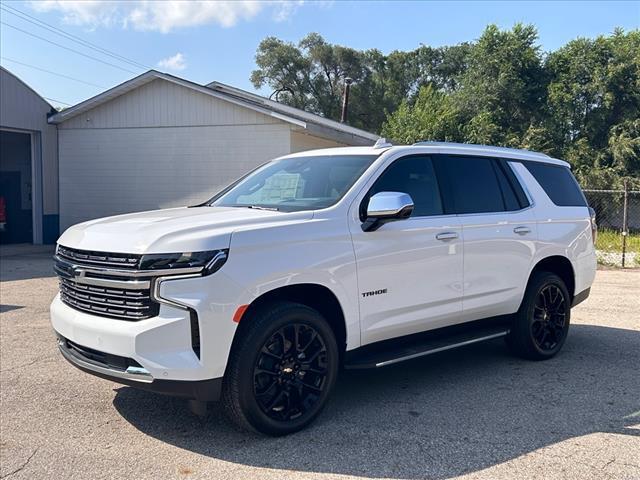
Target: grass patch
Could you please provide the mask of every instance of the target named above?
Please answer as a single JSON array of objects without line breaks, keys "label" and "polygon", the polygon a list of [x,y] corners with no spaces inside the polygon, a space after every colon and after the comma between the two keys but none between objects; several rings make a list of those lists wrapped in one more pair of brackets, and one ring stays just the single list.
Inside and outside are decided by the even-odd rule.
[{"label": "grass patch", "polygon": [[[598,231],[596,246],[598,253],[598,257],[599,263],[615,266],[621,262],[621,258],[623,237],[619,231],[608,229],[603,229]],[[627,259],[626,264],[629,266],[640,266],[640,232],[630,232],[626,239],[626,249]]]},{"label": "grass patch", "polygon": [[[596,249],[611,252],[622,252],[622,243],[623,237],[620,232],[608,229],[598,230],[596,245]],[[640,233],[631,233],[627,236],[626,251],[633,251],[638,252],[640,247]]]}]

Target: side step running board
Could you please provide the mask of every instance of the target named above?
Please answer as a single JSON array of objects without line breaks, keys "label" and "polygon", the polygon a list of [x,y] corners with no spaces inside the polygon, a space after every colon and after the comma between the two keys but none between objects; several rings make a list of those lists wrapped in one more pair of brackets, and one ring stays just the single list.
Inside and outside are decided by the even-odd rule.
[{"label": "side step running board", "polygon": [[506,336],[509,332],[508,325],[494,325],[489,327],[483,326],[449,332],[445,330],[441,331],[427,332],[410,339],[400,339],[396,342],[390,341],[363,347],[347,353],[345,364],[345,369],[359,369],[378,368],[436,353]]}]

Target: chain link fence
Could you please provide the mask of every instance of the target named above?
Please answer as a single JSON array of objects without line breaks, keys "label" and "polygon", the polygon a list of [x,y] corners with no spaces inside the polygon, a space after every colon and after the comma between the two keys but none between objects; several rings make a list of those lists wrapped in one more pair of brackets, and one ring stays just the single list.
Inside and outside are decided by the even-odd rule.
[{"label": "chain link fence", "polygon": [[605,265],[626,268],[640,268],[640,190],[629,190],[626,185],[624,190],[583,190],[590,206],[595,209],[598,228],[596,247],[598,262]]}]

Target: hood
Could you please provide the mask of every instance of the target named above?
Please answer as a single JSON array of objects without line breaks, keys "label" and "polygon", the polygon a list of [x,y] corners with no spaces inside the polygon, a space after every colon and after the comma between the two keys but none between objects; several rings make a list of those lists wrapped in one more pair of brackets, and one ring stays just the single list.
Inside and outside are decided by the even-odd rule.
[{"label": "hood", "polygon": [[236,207],[183,207],[121,215],[89,221],[75,225],[66,230],[57,242],[63,246],[84,250],[118,253],[165,253],[202,251],[229,248],[232,233],[235,229],[251,225],[289,223],[295,223],[311,219],[314,215],[310,211],[288,213]]}]

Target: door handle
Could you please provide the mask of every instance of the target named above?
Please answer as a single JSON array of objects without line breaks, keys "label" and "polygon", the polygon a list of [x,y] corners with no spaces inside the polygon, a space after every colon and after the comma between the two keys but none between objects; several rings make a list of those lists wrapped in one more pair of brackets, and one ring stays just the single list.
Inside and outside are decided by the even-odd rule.
[{"label": "door handle", "polygon": [[523,226],[519,226],[514,228],[514,233],[521,235],[525,235],[529,233],[531,233],[531,229],[529,227]]},{"label": "door handle", "polygon": [[443,232],[436,235],[436,239],[439,240],[444,241],[456,239],[458,238],[458,234],[455,232]]}]

